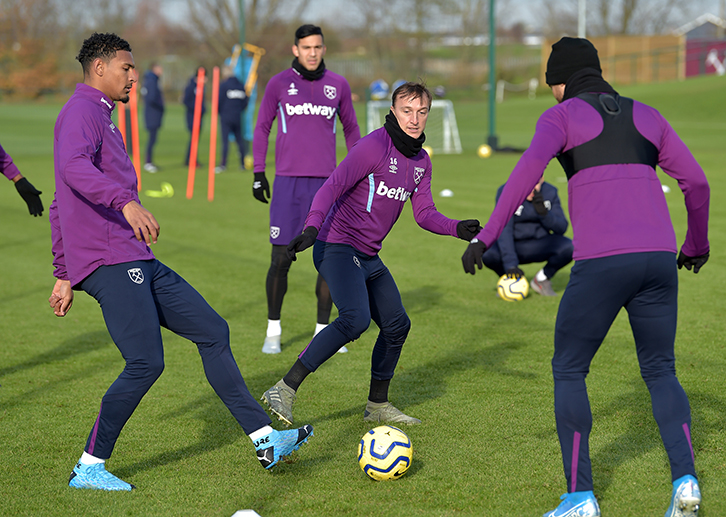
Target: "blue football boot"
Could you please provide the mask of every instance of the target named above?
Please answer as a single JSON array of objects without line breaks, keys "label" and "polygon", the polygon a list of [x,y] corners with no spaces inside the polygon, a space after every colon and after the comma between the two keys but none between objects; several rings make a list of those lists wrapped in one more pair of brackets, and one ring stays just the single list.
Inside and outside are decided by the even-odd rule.
[{"label": "blue football boot", "polygon": [[697,481],[692,475],[686,475],[674,481],[671,502],[669,507],[664,517],[697,517],[701,499],[700,489]]},{"label": "blue football boot", "polygon": [[566,493],[561,496],[562,501],[557,508],[543,515],[543,517],[600,517],[601,515],[598,503],[592,491],[582,491],[580,492]]},{"label": "blue football boot", "polygon": [[313,436],[313,427],[309,425],[305,425],[297,429],[281,431],[274,430],[267,435],[254,442],[257,453],[257,457],[261,464],[266,469],[270,469],[276,465],[279,461],[299,448],[303,443],[307,442],[308,437]]},{"label": "blue football boot", "polygon": [[115,476],[106,470],[104,463],[91,464],[89,465],[78,462],[70,475],[69,482],[69,487],[113,491],[130,491],[136,487],[124,481]]}]

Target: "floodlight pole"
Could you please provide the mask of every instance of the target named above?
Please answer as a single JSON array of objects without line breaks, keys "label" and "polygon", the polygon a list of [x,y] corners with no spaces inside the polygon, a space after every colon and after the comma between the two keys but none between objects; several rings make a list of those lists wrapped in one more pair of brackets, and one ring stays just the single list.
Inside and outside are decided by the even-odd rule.
[{"label": "floodlight pole", "polygon": [[578,0],[578,38],[586,38],[586,0]]},{"label": "floodlight pole", "polygon": [[238,0],[239,12],[239,35],[240,55],[239,59],[241,60],[240,73],[241,77],[239,77],[240,80],[244,85],[246,81],[246,75],[244,55],[244,47],[246,34],[245,32],[246,24],[245,17],[244,0]]},{"label": "floodlight pole", "polygon": [[486,143],[494,150],[498,150],[498,139],[496,135],[495,124],[496,83],[495,50],[496,43],[495,4],[495,0],[490,0],[489,5],[489,135]]}]

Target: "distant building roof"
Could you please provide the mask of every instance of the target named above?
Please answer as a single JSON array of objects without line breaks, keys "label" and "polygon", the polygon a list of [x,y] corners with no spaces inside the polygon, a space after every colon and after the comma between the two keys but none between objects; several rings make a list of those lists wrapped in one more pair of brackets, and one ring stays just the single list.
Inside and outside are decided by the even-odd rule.
[{"label": "distant building roof", "polygon": [[723,37],[723,30],[726,29],[726,21],[721,18],[710,13],[705,13],[694,20],[672,31],[676,35],[687,35],[694,38],[706,38]]}]

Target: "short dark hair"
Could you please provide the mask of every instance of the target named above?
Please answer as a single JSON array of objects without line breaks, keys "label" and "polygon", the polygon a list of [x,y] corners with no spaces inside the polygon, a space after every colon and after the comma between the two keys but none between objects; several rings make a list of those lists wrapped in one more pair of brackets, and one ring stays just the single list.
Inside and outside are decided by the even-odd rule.
[{"label": "short dark hair", "polygon": [[295,45],[298,45],[299,40],[314,35],[320,35],[324,43],[324,38],[322,30],[320,27],[310,24],[306,24],[301,26],[296,30],[295,35]]},{"label": "short dark hair", "polygon": [[82,46],[76,59],[81,63],[85,75],[90,74],[91,65],[95,59],[100,58],[107,62],[116,56],[117,51],[126,51],[131,52],[131,47],[127,41],[112,33],[104,33],[102,34],[94,32],[90,37],[83,41]]},{"label": "short dark hair", "polygon": [[431,93],[423,82],[406,82],[397,88],[392,95],[392,106],[395,106],[395,100],[399,98],[407,98],[411,97],[414,99],[422,99],[425,97],[430,108],[433,98]]}]

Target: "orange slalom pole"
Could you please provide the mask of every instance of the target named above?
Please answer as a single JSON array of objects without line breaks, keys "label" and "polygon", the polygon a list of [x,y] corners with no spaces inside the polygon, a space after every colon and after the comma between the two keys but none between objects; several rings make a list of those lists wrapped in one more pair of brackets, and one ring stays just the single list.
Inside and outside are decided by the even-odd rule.
[{"label": "orange slalom pole", "polygon": [[188,178],[186,196],[190,200],[193,196],[194,185],[197,162],[197,156],[201,117],[201,112],[204,88],[204,83],[205,73],[204,69],[200,67],[197,74],[197,79],[195,105],[192,133],[192,137],[189,161]]},{"label": "orange slalom pole", "polygon": [[216,155],[217,137],[218,113],[219,95],[219,67],[213,67],[212,91],[211,108],[210,148],[209,153],[208,191],[208,201],[212,202],[214,198],[215,176]]},{"label": "orange slalom pole", "polygon": [[129,105],[130,115],[132,147],[133,163],[136,170],[137,180],[137,187],[138,191],[141,191],[141,173],[139,138],[138,115],[137,88],[136,82],[131,87]]},{"label": "orange slalom pole", "polygon": [[126,128],[125,107],[125,103],[117,103],[118,108],[117,112],[118,120],[118,128],[121,133],[125,148],[127,147],[126,138]]}]

